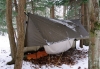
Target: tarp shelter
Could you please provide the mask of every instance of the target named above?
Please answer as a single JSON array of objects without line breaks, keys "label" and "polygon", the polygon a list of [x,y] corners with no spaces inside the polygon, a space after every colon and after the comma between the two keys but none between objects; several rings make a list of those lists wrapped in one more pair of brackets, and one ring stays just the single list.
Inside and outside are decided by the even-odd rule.
[{"label": "tarp shelter", "polygon": [[[48,18],[33,14],[29,13],[28,16],[28,21],[26,29],[25,44],[26,47],[37,46],[49,46],[50,48],[50,45],[53,46],[52,44],[56,43],[59,42],[57,43],[64,41],[71,39],[72,39],[72,40],[76,38],[77,39],[81,39],[88,38],[88,34],[87,32],[81,24],[80,20],[79,19],[73,20],[60,20]],[[71,42],[72,44],[71,45],[74,43],[72,42]],[[59,47],[58,45],[56,48]],[[56,46],[55,44],[54,46]],[[63,46],[62,48],[64,48]],[[46,50],[46,47],[45,48]]]}]

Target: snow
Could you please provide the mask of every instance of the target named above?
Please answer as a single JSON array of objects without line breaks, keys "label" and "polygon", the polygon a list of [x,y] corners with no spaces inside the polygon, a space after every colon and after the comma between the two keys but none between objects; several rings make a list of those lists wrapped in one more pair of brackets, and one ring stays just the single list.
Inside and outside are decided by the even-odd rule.
[{"label": "snow", "polygon": [[[55,23],[58,23],[66,26],[76,32],[75,27],[76,27],[75,23],[73,23],[72,21],[69,20],[66,20],[66,21],[56,20],[56,19],[49,19],[56,22]],[[68,24],[68,23],[71,23],[72,25]],[[69,22],[67,23],[67,22]]]},{"label": "snow", "polygon": [[[45,67],[45,65],[40,68],[39,67],[38,65],[33,64],[29,62],[23,61],[22,68],[23,69],[37,69],[35,68],[42,69],[88,69],[88,53],[86,58],[83,58],[79,60],[76,61],[78,62],[74,65],[68,65],[64,64],[61,66],[57,66],[59,67],[52,65],[50,66],[46,65]],[[7,35],[5,36],[0,36],[0,44],[1,42],[0,47],[0,69],[14,69],[14,65],[6,65],[7,62],[11,60],[11,56],[9,56],[10,52],[9,40]],[[76,46],[77,49],[80,50],[88,51],[89,47],[87,46],[83,46],[83,48],[80,48],[79,45],[79,41],[77,41]]]}]

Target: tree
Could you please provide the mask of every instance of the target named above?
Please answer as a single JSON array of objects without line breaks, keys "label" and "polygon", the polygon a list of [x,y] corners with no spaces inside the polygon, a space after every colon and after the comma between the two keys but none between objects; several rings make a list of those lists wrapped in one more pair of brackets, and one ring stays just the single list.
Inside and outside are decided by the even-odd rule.
[{"label": "tree", "polygon": [[63,17],[65,20],[65,18],[67,7],[65,4],[63,7]]},{"label": "tree", "polygon": [[7,63],[9,64],[13,64],[15,62],[16,50],[16,45],[15,41],[14,32],[12,21],[12,0],[6,0],[6,9],[7,7],[6,12],[6,17],[7,27],[9,39],[10,43],[10,47],[11,51],[12,61]]},{"label": "tree", "polygon": [[[88,2],[83,2],[81,5],[81,22],[83,26],[84,26],[87,31],[88,32],[89,32],[89,28],[88,17],[88,12],[87,14],[88,10],[87,6],[88,8],[87,3]],[[80,47],[84,47],[82,46],[84,45],[88,46],[89,44],[89,39],[87,38],[88,39],[84,39],[80,40]]]},{"label": "tree", "polygon": [[100,41],[100,28],[99,15],[99,0],[89,0],[88,5],[89,13],[89,17],[90,31],[90,39],[89,52],[89,68],[87,69],[100,69],[100,43],[99,45]]},{"label": "tree", "polygon": [[18,34],[17,47],[17,51],[15,64],[14,69],[21,69],[22,65],[23,58],[24,52],[23,54],[24,46],[25,33],[24,28],[25,16],[24,12],[25,8],[26,0],[18,0],[18,19],[17,26]]},{"label": "tree", "polygon": [[54,4],[50,9],[50,18],[55,18],[54,9]]},{"label": "tree", "polygon": [[89,28],[88,21],[88,2],[84,3],[84,1],[81,6],[81,21],[83,22],[81,22],[87,31],[89,32],[88,26]]}]

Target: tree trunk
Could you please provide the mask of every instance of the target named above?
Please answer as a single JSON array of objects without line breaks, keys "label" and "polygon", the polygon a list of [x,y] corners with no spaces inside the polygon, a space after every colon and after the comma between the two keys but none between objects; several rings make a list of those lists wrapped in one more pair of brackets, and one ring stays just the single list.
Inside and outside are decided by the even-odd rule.
[{"label": "tree trunk", "polygon": [[14,0],[15,8],[15,10],[18,14],[18,9],[17,2],[18,1]]},{"label": "tree trunk", "polygon": [[33,14],[34,12],[34,7],[33,0],[31,0],[31,6],[32,10],[31,8]]},{"label": "tree trunk", "polygon": [[14,69],[21,69],[22,67],[23,55],[25,54],[23,53],[24,47],[24,41],[25,35],[24,26],[25,16],[24,11],[26,0],[19,0],[18,3],[18,21],[17,26],[18,30],[17,28],[18,32],[17,48],[16,61],[15,64]]},{"label": "tree trunk", "polygon": [[[89,28],[88,15],[88,10],[87,6],[88,8],[87,3],[84,3],[84,26],[88,33],[89,32]],[[89,39],[83,39],[83,44],[87,46],[89,46]]]},{"label": "tree trunk", "polygon": [[[99,21],[99,3],[98,5],[99,1],[97,0],[89,0],[88,8],[89,10],[89,16],[90,30],[90,40],[89,53],[89,66],[88,64],[89,68],[87,69],[100,69],[100,65],[99,67],[100,63],[100,43],[99,45],[100,41],[100,30],[98,30],[100,26]],[[96,26],[96,24],[97,24],[97,25]],[[98,28],[98,26],[99,26],[99,27]]]},{"label": "tree trunk", "polygon": [[[89,28],[88,30],[89,26],[88,22],[87,18],[88,20],[87,16],[88,18],[87,13],[87,3],[83,3],[81,6],[81,22],[82,24],[89,33]],[[89,43],[89,39],[81,39],[80,42],[80,47],[83,47],[83,45],[87,45],[88,47]]]},{"label": "tree trunk", "polygon": [[[18,13],[18,7],[17,2],[18,1],[14,0],[15,8],[16,13]],[[16,16],[16,25],[18,22],[18,16]],[[17,35],[19,34],[15,33],[16,37],[16,42],[18,40],[17,37]],[[18,33],[18,30],[17,31]]]},{"label": "tree trunk", "polygon": [[50,18],[55,18],[54,8],[54,4],[50,9]]},{"label": "tree trunk", "polygon": [[6,0],[6,15],[7,27],[9,39],[10,43],[10,47],[11,51],[12,61],[7,63],[8,64],[13,64],[15,62],[16,50],[16,45],[15,41],[14,32],[12,21],[12,0]]},{"label": "tree trunk", "polygon": [[65,15],[66,17],[66,12],[67,6],[65,4],[63,7],[63,18],[66,19],[66,18]]},{"label": "tree trunk", "polygon": [[[81,7],[81,22],[84,27],[84,4],[82,4]],[[83,48],[83,39],[81,39],[80,42],[80,47]]]}]

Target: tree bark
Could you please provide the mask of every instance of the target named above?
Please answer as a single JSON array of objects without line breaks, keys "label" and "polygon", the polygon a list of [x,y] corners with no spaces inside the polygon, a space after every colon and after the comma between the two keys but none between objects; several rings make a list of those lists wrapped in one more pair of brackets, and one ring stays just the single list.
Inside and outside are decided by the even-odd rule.
[{"label": "tree bark", "polygon": [[17,28],[18,32],[18,36],[17,45],[17,51],[15,64],[14,69],[21,69],[22,67],[23,55],[24,55],[23,51],[24,49],[24,45],[25,33],[24,26],[25,16],[24,11],[26,0],[19,0],[18,3],[18,21],[17,26],[18,30]]},{"label": "tree bark", "polygon": [[[18,1],[14,0],[15,8],[16,13],[18,13],[18,7],[17,2]],[[16,16],[16,25],[18,22],[18,16]],[[16,42],[18,40],[17,37],[18,34],[15,32],[16,38]],[[18,33],[18,30],[17,31]]]},{"label": "tree bark", "polygon": [[33,14],[34,12],[34,7],[33,0],[31,0],[31,6],[32,10],[31,8]]},{"label": "tree bark", "polygon": [[15,62],[16,50],[16,45],[15,41],[14,32],[12,21],[12,0],[6,0],[6,17],[7,27],[9,39],[11,52],[12,60],[13,61],[6,63],[9,64],[13,64]]},{"label": "tree bark", "polygon": [[18,9],[17,2],[18,1],[14,0],[15,8],[15,10],[18,14]]},{"label": "tree bark", "polygon": [[[87,3],[83,3],[81,6],[81,22],[82,24],[89,33],[89,27],[88,16],[87,13],[88,15],[87,11],[88,13],[87,9],[88,5],[87,7]],[[80,42],[80,47],[83,47],[83,45],[89,46],[89,39],[81,39]]]},{"label": "tree bark", "polygon": [[[81,6],[81,22],[84,27],[84,2]],[[81,39],[80,42],[80,47],[83,48],[83,39]]]},{"label": "tree bark", "polygon": [[[89,32],[89,28],[88,15],[88,10],[87,6],[88,8],[87,3],[84,3],[84,26],[88,33]],[[83,39],[83,44],[87,46],[89,46],[89,39]]]},{"label": "tree bark", "polygon": [[[100,69],[100,43],[99,45],[100,41],[100,30],[94,28],[99,28],[96,26],[95,25],[96,22],[99,24],[99,1],[97,0],[89,0],[88,8],[89,10],[89,16],[90,30],[90,40],[89,53],[89,66],[88,64],[89,68],[87,69]],[[95,29],[95,30],[94,31],[94,29]],[[99,26],[100,26],[100,25],[99,25]]]},{"label": "tree bark", "polygon": [[66,18],[65,15],[66,17],[66,12],[67,6],[65,4],[63,7],[63,16],[65,20]]},{"label": "tree bark", "polygon": [[50,9],[50,18],[55,18],[54,8],[54,4]]}]

